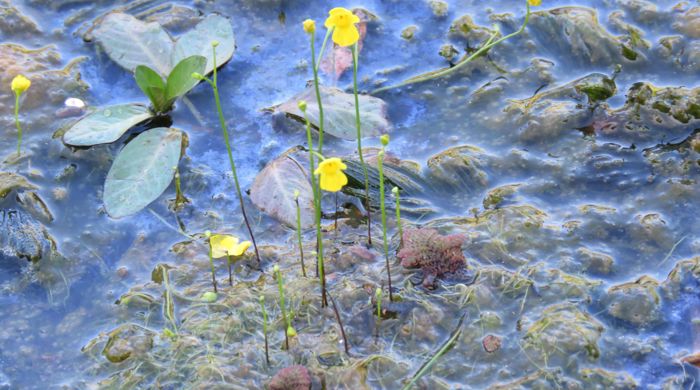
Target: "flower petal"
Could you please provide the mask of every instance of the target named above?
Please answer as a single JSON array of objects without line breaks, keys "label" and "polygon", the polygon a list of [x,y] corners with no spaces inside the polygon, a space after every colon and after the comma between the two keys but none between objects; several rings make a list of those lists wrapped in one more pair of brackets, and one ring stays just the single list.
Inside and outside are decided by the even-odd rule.
[{"label": "flower petal", "polygon": [[359,39],[359,32],[355,26],[351,24],[350,26],[344,27],[337,27],[335,28],[332,36],[333,42],[340,46],[345,47],[350,46],[356,43]]}]

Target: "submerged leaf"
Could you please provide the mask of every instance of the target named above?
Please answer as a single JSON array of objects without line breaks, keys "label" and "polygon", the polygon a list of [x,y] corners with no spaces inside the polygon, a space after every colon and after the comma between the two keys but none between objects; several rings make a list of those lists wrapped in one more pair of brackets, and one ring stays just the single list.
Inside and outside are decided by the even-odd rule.
[{"label": "submerged leaf", "polygon": [[132,127],[152,117],[153,113],[145,106],[138,104],[124,104],[122,105],[110,106],[91,113],[80,120],[67,131],[63,136],[63,142],[68,145],[75,146],[90,146],[114,142]]},{"label": "submerged leaf", "polygon": [[174,169],[177,165],[181,156],[183,136],[181,131],[169,128],[155,128],[141,134],[124,147],[115,160],[107,176],[104,191],[104,206],[111,217],[118,218],[133,214],[141,210],[161,195],[172,181],[174,174]]},{"label": "submerged leaf", "polygon": [[295,190],[299,191],[298,199],[301,210],[301,228],[308,228],[313,226],[313,195],[312,190],[307,172],[303,165],[291,155],[294,149],[283,154],[268,164],[257,176],[250,191],[251,200],[257,207],[279,221],[290,227],[296,227],[296,213]]},{"label": "submerged leaf", "polygon": [[[320,90],[324,112],[325,132],[339,138],[350,140],[357,140],[356,128],[354,94],[346,93],[336,88],[320,86]],[[375,137],[391,131],[391,125],[388,120],[386,111],[386,103],[378,98],[366,95],[359,95],[359,102],[361,114],[362,137]],[[295,96],[288,101],[274,108],[278,112],[283,112],[303,120],[303,114],[298,107],[298,102],[303,100],[307,102],[307,113],[311,124],[318,128],[319,122],[319,113],[314,87],[310,87],[301,93]]]},{"label": "submerged leaf", "polygon": [[233,31],[229,19],[220,15],[212,14],[202,21],[192,30],[182,35],[175,44],[171,59],[173,64],[177,64],[184,59],[193,55],[199,55],[204,56],[207,60],[205,69],[201,74],[208,74],[212,72],[214,68],[213,53],[211,43],[216,40],[219,44],[216,49],[216,62],[217,68],[232,58],[235,50],[235,40]]},{"label": "submerged leaf", "polygon": [[130,71],[134,71],[138,65],[145,65],[164,75],[169,74],[172,68],[171,55],[173,48],[173,41],[167,32],[157,23],[145,23],[130,15],[122,13],[111,13],[105,17],[94,31],[94,35],[97,41],[104,49],[111,59],[124,68]]}]

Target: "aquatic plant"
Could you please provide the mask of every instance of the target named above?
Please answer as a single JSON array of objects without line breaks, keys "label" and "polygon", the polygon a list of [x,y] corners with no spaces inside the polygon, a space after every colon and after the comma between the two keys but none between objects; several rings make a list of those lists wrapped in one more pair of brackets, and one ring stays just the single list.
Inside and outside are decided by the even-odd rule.
[{"label": "aquatic plant", "polygon": [[217,287],[216,276],[215,277],[216,271],[215,266],[213,260],[213,246],[211,240],[212,235],[210,231],[206,231],[205,234],[206,237],[209,245],[209,249],[208,253],[211,270],[212,276],[212,281],[214,292],[217,293],[218,291]]},{"label": "aquatic plant", "polygon": [[383,163],[385,154],[385,149],[389,142],[389,135],[384,135],[380,138],[382,147],[379,153],[377,162],[379,177],[380,201],[381,218],[383,235],[383,248],[385,257],[390,301],[393,301],[391,273],[388,250],[387,229],[385,197],[385,189]]},{"label": "aquatic plant", "polygon": [[245,206],[233,156],[231,146],[229,139],[229,134],[222,108],[219,94],[216,64],[216,48],[219,44],[218,40],[211,43],[213,54],[214,67],[213,70],[213,77],[210,79],[204,76],[200,73],[195,72],[191,74],[192,78],[206,81],[212,88],[213,93],[225,144],[236,191],[242,215],[248,231],[251,238],[258,264],[261,262],[259,253],[253,232],[245,210]]},{"label": "aquatic plant", "polygon": [[315,45],[315,32],[316,30],[315,21],[307,18],[303,23],[303,29],[310,37],[311,60],[314,82],[314,89],[319,111],[319,124],[318,128],[319,134],[319,143],[318,152],[322,154],[324,133],[324,114],[322,101],[320,92],[318,72],[318,68],[330,34],[330,29],[324,39],[320,53],[318,64],[316,60]]},{"label": "aquatic plant", "polygon": [[[113,12],[101,19],[94,32],[94,37],[111,59],[125,69],[134,73],[137,84],[151,102],[151,108],[135,103],[112,105],[95,110],[74,123],[63,135],[63,141],[66,145],[76,147],[88,147],[115,142],[131,129],[143,123],[148,128],[125,145],[117,156],[107,176],[103,193],[105,208],[110,217],[119,218],[136,213],[158,198],[168,187],[176,172],[171,168],[177,165],[187,145],[187,136],[180,130],[162,127],[150,128],[174,108],[174,103],[197,85],[198,81],[190,77],[192,73],[208,74],[212,72],[217,62],[221,64],[232,57],[235,46],[232,29],[228,19],[219,15],[210,15],[192,29],[175,40],[156,23],[145,23],[128,14]],[[203,40],[202,36],[217,37],[224,48],[214,59],[208,51],[209,40]]]},{"label": "aquatic plant", "polygon": [[403,243],[403,233],[401,217],[400,200],[400,189],[396,186],[392,188],[392,194],[394,195],[396,204],[395,205],[395,213],[399,239],[400,239],[399,248],[401,248]]},{"label": "aquatic plant", "polygon": [[307,390],[311,389],[312,383],[310,373],[306,367],[299,365],[295,365],[281,369],[272,379],[268,385],[269,390]]},{"label": "aquatic plant", "polygon": [[262,294],[259,298],[259,302],[261,309],[263,320],[263,329],[265,349],[265,354],[266,362],[269,366],[269,357],[268,334],[268,319],[267,312],[265,306],[265,298]]},{"label": "aquatic plant", "polygon": [[19,119],[19,114],[20,98],[23,93],[31,86],[31,81],[23,75],[18,75],[13,78],[11,85],[11,89],[15,96],[15,104],[14,115],[15,123],[17,130],[17,156],[19,156],[21,152],[22,131]]},{"label": "aquatic plant", "polygon": [[202,302],[211,303],[215,302],[218,298],[218,294],[214,292],[208,291],[204,293],[203,293],[201,297]]},{"label": "aquatic plant", "polygon": [[424,273],[423,286],[427,288],[433,288],[436,278],[448,273],[453,273],[466,267],[466,260],[462,251],[462,245],[467,237],[460,234],[455,234],[444,236],[434,229],[423,228],[419,229],[409,229],[404,232],[404,245],[398,254],[402,266],[408,268],[420,268]]},{"label": "aquatic plant", "polygon": [[227,260],[229,276],[229,283],[232,287],[232,265],[235,259],[243,255],[251,245],[251,241],[242,241],[241,243],[237,237],[230,235],[224,235],[216,234],[214,235],[208,236],[211,250],[211,256],[216,259],[221,258],[226,258]]},{"label": "aquatic plant", "polygon": [[321,189],[330,192],[339,192],[348,182],[348,178],[342,171],[347,169],[347,165],[343,163],[341,159],[336,157],[332,157],[330,158],[324,158],[314,172],[314,175],[320,176],[320,180],[319,184]]},{"label": "aquatic plant", "polygon": [[360,22],[359,17],[355,15],[350,11],[341,7],[337,7],[329,11],[329,16],[326,20],[324,25],[329,31],[333,31],[332,38],[335,44],[342,47],[350,47],[353,61],[353,89],[355,104],[355,117],[357,145],[358,156],[363,170],[365,189],[365,196],[367,201],[368,233],[368,244],[371,245],[371,210],[369,206],[369,177],[362,150],[362,132],[360,114],[359,99],[357,77],[359,54],[357,43],[359,39],[359,32],[355,24]]},{"label": "aquatic plant", "polygon": [[383,292],[381,287],[377,287],[375,291],[375,296],[377,311],[376,310],[377,318],[377,319],[378,324],[381,320],[381,304]]},{"label": "aquatic plant", "polygon": [[294,190],[294,199],[296,206],[296,220],[297,224],[296,228],[297,232],[297,238],[300,255],[300,259],[302,272],[302,276],[307,277],[305,269],[303,247],[302,233],[301,222],[301,209],[299,203],[299,198],[300,194],[299,190]]},{"label": "aquatic plant", "polygon": [[284,284],[283,279],[279,267],[276,263],[273,268],[273,272],[277,280],[280,299],[280,306],[285,323],[286,327],[285,334],[286,344],[286,348],[289,349],[289,343],[288,345],[289,338],[297,336],[296,330],[292,327],[291,323],[291,319],[287,311],[285,301],[284,291],[283,284]]},{"label": "aquatic plant", "polygon": [[[312,174],[310,179],[313,193],[314,213],[316,230],[317,246],[316,250],[317,254],[317,274],[320,278],[321,292],[321,306],[327,305],[326,291],[325,286],[325,278],[323,258],[324,253],[323,248],[323,242],[321,224],[321,192],[316,180],[316,175]],[[315,172],[315,160],[313,142],[311,134],[311,126],[306,113],[307,103],[303,100],[298,103],[299,108],[303,113],[306,125],[306,132],[309,151],[309,160],[310,168],[309,172]]]},{"label": "aquatic plant", "polygon": [[523,23],[519,29],[512,33],[497,39],[496,38],[500,33],[496,25],[490,36],[483,45],[467,56],[449,67],[415,76],[397,84],[382,87],[371,91],[372,95],[385,91],[421,82],[432,80],[449,75],[453,74],[463,68],[472,61],[486,54],[490,49],[499,44],[522,33],[529,22],[531,13],[530,6],[539,6],[542,0],[526,0],[526,14]]}]

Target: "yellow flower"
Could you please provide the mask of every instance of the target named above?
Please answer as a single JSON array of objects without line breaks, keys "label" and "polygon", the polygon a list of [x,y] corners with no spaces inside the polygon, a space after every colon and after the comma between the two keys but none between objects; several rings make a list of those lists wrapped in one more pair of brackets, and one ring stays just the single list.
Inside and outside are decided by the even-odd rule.
[{"label": "yellow flower", "polygon": [[340,6],[329,11],[329,15],[324,24],[326,28],[334,28],[332,39],[334,42],[340,46],[350,46],[356,43],[359,39],[359,32],[354,24],[359,23],[360,19],[350,11]]},{"label": "yellow flower", "polygon": [[527,0],[529,5],[532,6],[540,6],[541,4],[541,0]]},{"label": "yellow flower", "polygon": [[315,21],[311,19],[307,19],[303,21],[303,28],[305,32],[310,34],[315,32],[316,27],[315,26]]},{"label": "yellow flower", "polygon": [[321,189],[331,192],[336,192],[342,189],[348,182],[347,176],[342,171],[348,168],[340,159],[335,157],[326,159],[320,162],[318,167],[314,172],[315,175],[320,175],[320,185]]},{"label": "yellow flower", "polygon": [[220,258],[230,256],[241,256],[250,247],[251,243],[250,241],[244,241],[239,243],[239,239],[236,236],[215,234],[210,237],[209,241],[211,246],[213,258]]},{"label": "yellow flower", "polygon": [[13,92],[19,95],[26,91],[30,86],[31,85],[31,81],[24,76],[22,75],[18,75],[12,80],[11,84],[11,88]]}]

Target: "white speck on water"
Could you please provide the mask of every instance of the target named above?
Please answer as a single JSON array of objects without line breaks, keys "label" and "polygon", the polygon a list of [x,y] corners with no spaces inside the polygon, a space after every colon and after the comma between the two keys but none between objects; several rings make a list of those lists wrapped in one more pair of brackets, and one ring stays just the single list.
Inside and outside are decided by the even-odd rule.
[{"label": "white speck on water", "polygon": [[73,107],[81,109],[85,108],[86,106],[85,102],[78,98],[67,98],[63,104],[67,107]]}]

